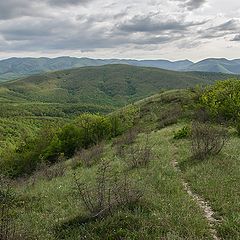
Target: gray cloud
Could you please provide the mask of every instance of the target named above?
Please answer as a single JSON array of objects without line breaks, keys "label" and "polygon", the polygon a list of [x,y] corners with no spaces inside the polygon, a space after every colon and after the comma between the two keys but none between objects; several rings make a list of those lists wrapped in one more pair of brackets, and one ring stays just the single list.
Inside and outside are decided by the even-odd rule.
[{"label": "gray cloud", "polygon": [[191,12],[201,7],[208,1],[200,0],[152,0],[145,1],[135,0],[130,1],[126,0],[119,1],[107,0],[103,3],[98,0],[10,0],[0,1],[0,54],[9,52],[14,53],[43,52],[58,52],[61,56],[61,51],[92,52],[92,54],[99,52],[118,52],[125,53],[125,49],[130,49],[129,53],[151,51],[160,54],[163,49],[167,49],[166,51],[176,53],[176,48],[180,51],[191,51],[214,41],[219,38],[227,43],[230,39],[231,45],[240,40],[239,32],[240,26],[240,20],[237,18],[228,20],[227,16],[216,17],[217,9],[213,14],[211,11],[207,13],[200,11]]},{"label": "gray cloud", "polygon": [[189,28],[197,25],[201,25],[206,23],[205,21],[201,22],[186,22],[182,19],[177,20],[179,21],[172,19],[161,20],[164,18],[158,17],[158,16],[154,18],[151,16],[134,16],[131,20],[120,24],[118,27],[119,30],[129,32],[159,32],[170,31],[174,32],[185,31]]},{"label": "gray cloud", "polygon": [[208,0],[172,0],[170,1],[178,2],[179,6],[180,6],[187,9],[187,10],[191,11],[199,8],[203,6],[207,1]]},{"label": "gray cloud", "polygon": [[47,11],[49,10],[47,6],[62,8],[73,5],[85,5],[95,0],[44,0],[40,1],[36,0],[1,0],[0,3],[0,20],[18,18],[18,17],[29,16],[35,17],[38,16],[45,16]]},{"label": "gray cloud", "polygon": [[0,1],[0,20],[3,19],[8,19],[15,18],[21,16],[32,15],[31,12],[32,8],[31,3],[29,4],[30,3],[26,0],[9,0],[5,1]]},{"label": "gray cloud", "polygon": [[45,2],[51,5],[60,7],[62,6],[77,5],[82,4],[86,4],[94,0],[45,0]]},{"label": "gray cloud", "polygon": [[201,7],[206,1],[207,0],[189,0],[185,2],[184,5],[188,10],[193,10]]},{"label": "gray cloud", "polygon": [[209,38],[207,39],[215,38],[226,37],[224,36],[235,34],[239,32],[240,26],[240,21],[235,19],[231,19],[226,22],[219,25],[217,25],[213,27],[208,28],[201,31],[199,31],[199,33],[201,36],[201,38]]}]

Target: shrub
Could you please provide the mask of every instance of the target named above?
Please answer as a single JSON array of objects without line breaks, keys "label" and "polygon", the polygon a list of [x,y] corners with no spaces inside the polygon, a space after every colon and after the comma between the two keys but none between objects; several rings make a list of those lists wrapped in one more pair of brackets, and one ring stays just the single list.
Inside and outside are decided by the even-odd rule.
[{"label": "shrub", "polygon": [[74,157],[72,164],[72,168],[74,169],[78,167],[79,165],[83,165],[87,167],[91,167],[94,163],[98,162],[102,157],[104,149],[103,143],[98,143],[100,144],[95,145],[89,149],[83,149],[77,152]]},{"label": "shrub", "polygon": [[148,136],[147,135],[145,142],[144,140],[144,145],[138,145],[140,144],[132,145],[128,148],[125,160],[131,169],[141,167],[146,167],[150,161],[152,156],[152,147],[154,147],[150,145]]},{"label": "shrub", "polygon": [[16,232],[16,225],[14,222],[15,213],[14,212],[16,205],[16,197],[10,185],[10,181],[5,178],[1,176],[0,177],[0,239],[3,240],[8,240],[17,239]]},{"label": "shrub", "polygon": [[176,132],[174,132],[174,137],[172,138],[177,139],[182,139],[186,138],[190,136],[190,128],[187,126],[186,126],[182,128]]},{"label": "shrub", "polygon": [[127,174],[113,174],[109,161],[102,161],[98,168],[96,179],[96,183],[91,186],[89,184],[83,183],[75,177],[75,192],[77,197],[80,198],[81,202],[90,215],[91,218],[95,218],[102,217],[107,214],[110,214],[116,209],[125,207],[129,204],[137,202],[141,197],[141,195],[139,191],[135,189],[132,182],[129,178]]},{"label": "shrub", "polygon": [[203,159],[211,155],[217,155],[221,151],[225,144],[228,136],[227,131],[226,129],[221,126],[216,126],[212,124],[208,123],[204,123],[194,122],[192,126],[192,132],[191,136],[192,144],[192,153],[194,158],[199,159]]},{"label": "shrub", "polygon": [[159,117],[158,122],[158,129],[161,129],[170,125],[177,123],[178,119],[180,118],[182,114],[182,110],[181,106],[177,105],[170,108],[171,109],[162,110]]},{"label": "shrub", "polygon": [[236,122],[236,128],[239,138],[240,136],[240,120],[239,118]]},{"label": "shrub", "polygon": [[82,139],[82,146],[80,147],[86,148],[90,146],[98,143],[105,139],[107,139],[111,137],[112,131],[112,127],[110,119],[108,117],[102,116],[98,114],[91,114],[87,113],[79,116],[75,121],[76,126],[80,129],[81,129]]},{"label": "shrub", "polygon": [[94,145],[105,139],[111,138],[111,132],[112,128],[110,120],[107,117],[96,114],[92,114],[86,113],[88,114],[83,114],[78,117],[73,124],[68,125],[63,128],[52,140],[50,144],[46,149],[43,154],[44,159],[54,162],[62,152],[68,158],[73,156],[75,152],[79,149],[85,149]]},{"label": "shrub", "polygon": [[109,118],[112,124],[112,130],[113,136],[117,136],[125,132],[134,127],[135,120],[139,118],[140,111],[139,107],[138,107],[134,105],[131,105],[127,107],[122,109],[119,111],[109,116]]},{"label": "shrub", "polygon": [[36,179],[37,178],[43,178],[49,181],[57,177],[61,177],[65,175],[66,169],[66,167],[63,161],[64,160],[62,160],[52,165],[48,163],[43,162],[43,163],[39,165],[37,170],[34,174],[33,177],[34,183]]},{"label": "shrub", "polygon": [[122,157],[126,156],[125,155],[125,151],[128,146],[128,145],[133,144],[136,139],[139,132],[139,129],[134,127],[135,128],[131,128],[125,133],[121,136],[114,140],[113,144],[115,145],[116,152],[117,156]]},{"label": "shrub", "polygon": [[231,79],[230,80],[217,82],[216,84],[207,88],[201,97],[201,102],[214,117],[217,117],[222,116],[227,119],[232,119],[236,120],[240,115],[240,80]]}]

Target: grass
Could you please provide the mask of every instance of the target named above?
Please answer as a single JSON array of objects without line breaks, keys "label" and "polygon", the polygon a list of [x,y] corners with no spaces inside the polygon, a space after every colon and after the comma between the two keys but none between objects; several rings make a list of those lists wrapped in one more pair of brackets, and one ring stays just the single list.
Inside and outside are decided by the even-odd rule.
[{"label": "grass", "polygon": [[[83,239],[156,239],[179,240],[212,239],[209,224],[204,215],[203,211],[192,197],[188,195],[182,184],[182,179],[188,182],[193,192],[200,196],[209,203],[215,213],[214,218],[221,220],[213,225],[221,239],[240,239],[240,216],[239,212],[240,206],[239,200],[240,184],[239,172],[240,168],[240,148],[239,150],[240,139],[231,131],[230,140],[219,155],[200,161],[191,160],[190,139],[173,140],[174,132],[189,124],[188,118],[195,94],[187,90],[177,90],[166,93],[162,93],[133,104],[139,108],[139,117],[134,126],[142,131],[132,143],[139,146],[144,146],[147,135],[152,149],[151,160],[146,167],[135,168],[130,170],[126,160],[118,156],[114,144],[118,143],[114,139],[104,145],[103,159],[110,160],[114,173],[120,173],[127,169],[130,174],[131,179],[135,180],[139,189],[144,193],[139,203],[122,208],[117,208],[114,214],[95,219],[90,218],[82,203],[76,196],[74,189],[74,172],[83,182],[94,183],[98,162],[90,167],[86,167],[82,164],[76,164],[72,158],[65,162],[66,174],[49,180],[39,176],[24,180],[16,185],[16,190],[23,204],[19,206],[17,222],[29,231],[30,239],[45,239],[49,240],[66,239],[72,240]],[[175,108],[181,110],[181,114],[176,121],[169,123],[166,119],[171,118]],[[173,165],[176,160],[182,172],[176,171]],[[74,171],[72,166],[77,167]],[[114,114],[119,114],[120,110]]]},{"label": "grass", "polygon": [[[20,188],[20,192],[29,200],[29,205],[27,209],[21,216],[21,221],[31,228],[36,235],[41,239],[80,239],[98,239],[157,239],[161,238],[170,239],[210,239],[209,227],[201,211],[197,205],[186,193],[181,183],[180,177],[174,169],[172,165],[173,152],[171,140],[172,138],[172,128],[167,128],[156,132],[152,132],[149,136],[150,143],[156,143],[153,149],[154,156],[148,167],[134,170],[131,173],[132,178],[138,180],[138,184],[144,192],[144,196],[139,204],[124,210],[118,209],[113,216],[108,216],[102,219],[90,220],[86,217],[86,213],[78,200],[73,196],[73,172],[69,168],[67,175],[48,181],[38,179],[34,185],[26,185]],[[114,169],[118,171],[126,167],[126,163],[121,159],[117,158],[109,142],[105,149],[105,158],[112,159],[113,163]],[[96,166],[89,168],[80,167],[76,170],[78,176],[91,182],[96,171]],[[137,144],[143,144],[145,140],[145,134],[140,134],[137,140]],[[70,166],[71,160],[66,164]]]},{"label": "grass", "polygon": [[188,150],[190,147],[188,141],[180,141],[177,147],[178,149],[178,158],[184,174],[184,178],[189,182],[193,190],[209,201],[216,214],[216,218],[221,220],[219,224],[216,226],[219,236],[223,239],[240,239],[240,215],[239,211],[240,207],[239,197],[240,187],[240,177],[239,173],[240,167],[240,150],[238,146],[240,145],[240,139],[233,135],[221,154],[203,161],[197,162],[192,162],[189,160],[190,154]]}]

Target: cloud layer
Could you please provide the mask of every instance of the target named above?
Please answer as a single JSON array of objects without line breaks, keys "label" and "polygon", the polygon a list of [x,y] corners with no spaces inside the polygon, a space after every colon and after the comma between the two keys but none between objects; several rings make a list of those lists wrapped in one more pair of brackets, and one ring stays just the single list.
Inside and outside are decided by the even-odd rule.
[{"label": "cloud layer", "polygon": [[[234,0],[229,0],[225,3],[235,2],[234,9],[227,9],[223,3],[221,11],[214,9],[216,0],[149,0],[145,1],[137,0],[128,1],[124,0],[120,1],[106,0],[107,1],[95,0],[9,0],[0,2],[0,57],[35,55],[68,55],[105,57],[159,58],[163,57],[174,58],[173,51],[175,54],[175,58],[184,56],[184,52],[188,52],[185,58],[192,58],[200,47],[214,53],[216,49],[211,46],[215,44],[221,46],[225,45],[225,49],[239,48],[240,10],[238,17],[236,13],[240,7]],[[235,11],[235,16],[231,18],[231,11]],[[216,18],[216,10],[218,13]]]}]

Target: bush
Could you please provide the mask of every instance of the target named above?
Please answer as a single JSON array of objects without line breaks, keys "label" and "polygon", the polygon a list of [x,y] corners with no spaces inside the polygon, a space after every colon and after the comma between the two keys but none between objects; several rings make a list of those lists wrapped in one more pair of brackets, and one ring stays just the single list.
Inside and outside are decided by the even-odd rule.
[{"label": "bush", "polygon": [[81,115],[76,119],[74,123],[66,126],[55,136],[50,144],[46,149],[43,154],[44,159],[54,162],[61,153],[68,158],[73,156],[75,152],[79,149],[85,149],[90,147],[100,142],[105,139],[110,139],[112,132],[112,127],[110,119],[107,117],[96,114],[91,114],[87,113]]},{"label": "bush", "polygon": [[207,88],[201,97],[201,102],[214,117],[217,117],[222,116],[227,119],[231,119],[236,120],[240,115],[240,80],[231,79],[230,80],[217,82],[216,84]]},{"label": "bush", "polygon": [[180,105],[175,105],[169,109],[163,110],[162,111],[160,114],[158,121],[158,129],[161,129],[170,125],[177,123],[178,119],[181,117],[182,113],[182,109]]},{"label": "bush", "polygon": [[240,136],[240,119],[238,119],[236,123],[236,128],[239,138]]},{"label": "bush", "polygon": [[186,138],[190,136],[190,128],[187,126],[186,126],[182,128],[176,132],[174,132],[174,137],[172,138],[179,140],[177,139],[182,139]]},{"label": "bush", "polygon": [[14,222],[15,213],[14,212],[16,205],[16,197],[10,185],[10,181],[1,176],[0,177],[0,239],[3,240],[8,240],[17,239],[16,232],[16,226]]},{"label": "bush", "polygon": [[83,114],[78,117],[75,121],[75,122],[77,128],[81,129],[82,139],[82,146],[80,147],[86,148],[90,146],[98,143],[105,139],[109,139],[111,137],[112,133],[112,127],[110,119],[108,117],[102,116],[98,114],[90,114],[86,113],[88,114]]},{"label": "bush", "polygon": [[217,155],[221,151],[225,144],[228,136],[227,131],[226,129],[221,126],[216,126],[212,124],[208,123],[204,123],[194,122],[192,126],[192,132],[191,136],[192,144],[192,153],[194,158],[197,159],[203,159],[211,155]]},{"label": "bush", "polygon": [[139,129],[137,128],[130,128],[128,131],[121,136],[114,140],[113,144],[115,145],[116,152],[117,156],[122,157],[126,156],[125,155],[126,148],[131,144],[133,144],[136,139],[138,134],[139,134]]},{"label": "bush", "polygon": [[135,189],[132,182],[126,173],[118,174],[114,173],[111,168],[109,161],[102,161],[98,168],[96,179],[96,183],[90,186],[89,184],[83,183],[75,177],[75,191],[77,198],[79,198],[87,211],[89,212],[91,218],[95,218],[102,217],[106,215],[111,214],[114,210],[128,206],[129,204],[136,203],[142,197],[139,191]]},{"label": "bush", "polygon": [[138,144],[129,146],[126,153],[125,160],[131,169],[141,167],[146,167],[151,160],[152,155],[152,147],[154,147],[150,145],[148,136],[147,135],[145,142],[144,140],[144,145],[142,145],[142,146]]},{"label": "bush", "polygon": [[72,168],[74,169],[81,165],[88,167],[90,167],[101,159],[103,154],[104,148],[103,143],[101,143],[94,146],[89,149],[83,149],[79,151],[76,153],[72,162]]},{"label": "bush", "polygon": [[44,163],[44,162],[40,165],[38,166],[37,170],[32,177],[33,183],[34,183],[37,178],[41,178],[45,179],[49,181],[55,178],[64,176],[66,171],[66,167],[63,161],[63,159],[53,165],[51,165],[48,163]]}]

